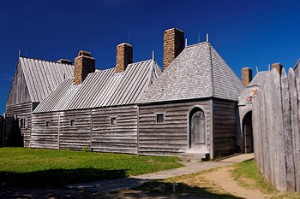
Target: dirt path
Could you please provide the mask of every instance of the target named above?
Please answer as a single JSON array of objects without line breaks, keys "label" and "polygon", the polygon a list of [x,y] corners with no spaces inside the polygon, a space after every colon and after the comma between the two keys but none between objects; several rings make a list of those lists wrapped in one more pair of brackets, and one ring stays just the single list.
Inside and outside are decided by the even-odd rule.
[{"label": "dirt path", "polygon": [[248,189],[241,186],[234,180],[232,176],[230,171],[234,169],[232,166],[230,167],[223,167],[216,170],[203,175],[203,177],[214,182],[216,185],[221,187],[225,191],[230,193],[236,196],[249,199],[262,199],[269,198],[272,196],[262,193],[262,192],[258,190]]}]

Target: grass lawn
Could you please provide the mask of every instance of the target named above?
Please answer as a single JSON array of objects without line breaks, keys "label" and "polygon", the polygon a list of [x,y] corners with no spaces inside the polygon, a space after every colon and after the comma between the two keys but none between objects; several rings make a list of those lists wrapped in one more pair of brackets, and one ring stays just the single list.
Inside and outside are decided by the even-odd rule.
[{"label": "grass lawn", "polygon": [[255,161],[253,160],[249,160],[251,161],[245,161],[235,165],[235,169],[231,172],[235,180],[242,186],[254,189],[258,189],[262,191],[264,193],[270,194],[272,195],[271,199],[293,199],[300,198],[300,193],[285,193],[279,192],[274,189],[269,182],[267,182],[257,167]]},{"label": "grass lawn", "polygon": [[148,173],[180,167],[181,166],[178,162],[177,164],[178,158],[174,157],[163,157],[143,156],[116,154],[84,152],[64,151],[22,148],[0,148],[0,186],[6,186],[10,185],[17,186],[40,187],[61,187],[68,184],[93,181],[97,180],[119,178]]}]

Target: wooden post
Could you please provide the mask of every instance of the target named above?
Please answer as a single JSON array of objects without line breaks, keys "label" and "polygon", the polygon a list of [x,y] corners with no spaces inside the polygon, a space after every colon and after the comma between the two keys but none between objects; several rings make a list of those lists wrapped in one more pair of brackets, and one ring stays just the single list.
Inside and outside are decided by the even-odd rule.
[{"label": "wooden post", "polygon": [[270,181],[271,181],[274,186],[275,184],[275,172],[274,174],[275,166],[276,149],[275,142],[276,138],[274,138],[274,132],[272,128],[273,125],[275,125],[275,122],[274,122],[272,106],[273,106],[272,100],[272,94],[274,91],[272,88],[273,83],[272,85],[271,73],[268,73],[267,77],[266,78],[264,87],[265,97],[265,107],[266,127],[266,134],[268,134],[268,138],[269,152],[268,152],[270,156],[269,162],[266,163],[269,165],[270,171],[269,175],[270,177]]},{"label": "wooden post", "polygon": [[294,160],[292,136],[292,129],[291,124],[295,122],[295,119],[292,117],[291,119],[291,112],[296,112],[294,111],[298,109],[297,104],[297,98],[295,90],[295,82],[294,75],[293,71],[289,71],[289,78],[287,78],[287,74],[283,68],[281,77],[282,93],[281,92],[282,100],[283,120],[284,148],[284,152],[286,167],[286,191],[295,191],[295,175]]},{"label": "wooden post", "polygon": [[[299,192],[300,192],[300,154],[300,132],[295,130],[294,132],[293,130],[293,137],[294,155],[295,164],[296,182],[296,191]],[[300,70],[297,70],[297,72],[295,75],[296,83],[297,97],[298,105],[300,102]],[[300,124],[300,104],[298,107],[298,128],[300,128],[299,126]]]},{"label": "wooden post", "polygon": [[280,75],[277,71],[277,70],[273,69],[272,72],[273,79],[274,85],[273,99],[276,104],[273,104],[275,122],[273,127],[274,133],[275,131],[275,136],[276,150],[277,151],[275,159],[276,159],[275,165],[275,172],[276,180],[275,180],[278,190],[282,191],[286,191],[286,172],[284,151],[285,147],[284,145],[283,126],[282,108],[281,95],[281,88]]}]

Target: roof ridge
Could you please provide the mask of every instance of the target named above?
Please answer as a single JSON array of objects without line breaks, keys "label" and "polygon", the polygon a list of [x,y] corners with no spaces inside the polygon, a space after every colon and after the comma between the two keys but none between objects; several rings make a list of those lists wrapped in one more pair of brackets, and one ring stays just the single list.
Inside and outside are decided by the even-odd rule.
[{"label": "roof ridge", "polygon": [[134,62],[127,65],[130,65],[137,64],[145,62],[153,61],[153,59],[146,59],[148,60],[144,60],[136,62]]},{"label": "roof ridge", "polygon": [[23,56],[18,57],[20,58],[31,59],[32,60],[41,61],[48,62],[56,64],[65,65],[70,65],[74,66],[73,62],[72,64],[67,64],[59,63],[55,61],[43,60],[44,59],[34,58]]},{"label": "roof ridge", "polygon": [[187,48],[193,47],[201,45],[208,44],[211,46],[210,42],[204,41],[206,42],[201,42],[194,44],[189,45],[185,48]]},{"label": "roof ridge", "polygon": [[212,47],[213,46],[209,45],[209,56],[211,75],[211,85],[212,89],[211,93],[212,91],[212,96],[216,95],[215,94],[214,79],[214,67],[212,59]]}]

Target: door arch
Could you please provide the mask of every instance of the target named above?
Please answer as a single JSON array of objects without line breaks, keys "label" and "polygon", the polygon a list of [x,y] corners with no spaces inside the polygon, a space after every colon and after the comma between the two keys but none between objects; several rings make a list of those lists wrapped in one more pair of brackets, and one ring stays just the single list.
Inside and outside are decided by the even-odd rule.
[{"label": "door arch", "polygon": [[205,125],[206,127],[205,115],[204,111],[200,108],[199,107],[195,107],[190,111],[189,118],[189,149],[200,149],[204,146],[206,146],[206,132]]},{"label": "door arch", "polygon": [[253,132],[252,125],[252,111],[249,111],[244,117],[242,123],[243,139],[244,153],[250,153],[254,152]]}]

